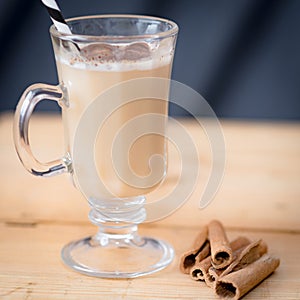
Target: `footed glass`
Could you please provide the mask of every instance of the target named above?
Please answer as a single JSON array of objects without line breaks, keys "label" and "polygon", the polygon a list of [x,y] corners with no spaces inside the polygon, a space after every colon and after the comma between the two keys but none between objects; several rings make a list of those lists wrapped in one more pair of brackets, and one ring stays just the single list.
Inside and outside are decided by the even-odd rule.
[{"label": "footed glass", "polygon": [[[169,102],[159,98],[168,98],[169,87],[166,83],[170,77],[178,28],[174,22],[160,18],[130,15],[101,15],[75,18],[67,20],[73,35],[59,33],[52,25],[50,30],[59,78],[59,85],[33,84],[23,94],[15,111],[14,130],[14,139],[17,152],[25,168],[34,175],[45,177],[69,172],[75,187],[79,189],[87,200],[91,208],[89,215],[89,220],[99,228],[96,234],[68,244],[62,249],[62,258],[65,264],[77,271],[92,276],[112,278],[130,278],[153,273],[164,268],[172,261],[174,254],[173,247],[166,242],[155,238],[139,236],[138,225],[146,219],[145,205],[148,193],[154,191],[164,179],[167,171],[167,144],[164,135]],[[38,161],[32,153],[28,134],[29,121],[36,104],[45,99],[55,101],[61,106],[64,131],[65,152],[62,158],[46,163]],[[139,88],[144,93],[143,97],[132,97]],[[157,91],[157,97],[147,96],[147,90]],[[162,85],[157,85],[153,79],[161,78],[165,80]],[[130,126],[133,120],[141,125]],[[140,84],[140,79],[148,79]]]}]

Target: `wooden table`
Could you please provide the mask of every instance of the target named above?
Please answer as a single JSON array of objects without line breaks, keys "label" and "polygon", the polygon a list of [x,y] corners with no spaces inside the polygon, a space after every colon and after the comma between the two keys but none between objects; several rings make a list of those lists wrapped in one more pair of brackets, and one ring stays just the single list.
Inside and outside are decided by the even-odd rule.
[{"label": "wooden table", "polygon": [[[12,135],[12,115],[8,113],[0,116],[0,299],[44,299],[48,298],[71,299],[217,299],[213,292],[202,283],[193,281],[187,276],[180,273],[178,267],[178,261],[181,254],[190,248],[196,235],[204,224],[215,218],[220,220],[226,228],[230,239],[242,234],[254,239],[262,238],[268,243],[270,252],[280,257],[282,263],[275,273],[247,295],[243,299],[300,299],[300,167],[300,123],[290,123],[231,121],[221,121],[226,143],[226,167],[224,179],[216,197],[210,205],[202,210],[198,208],[199,198],[204,188],[209,171],[211,158],[209,146],[204,133],[199,132],[196,123],[189,120],[181,120],[193,137],[198,147],[201,165],[201,172],[196,188],[188,201],[172,215],[158,222],[143,224],[140,229],[141,234],[159,237],[173,244],[176,255],[173,263],[163,271],[142,278],[123,280],[100,279],[78,274],[64,266],[60,258],[60,250],[66,242],[94,233],[96,228],[89,224],[87,216],[89,209],[86,200],[71,186],[67,174],[46,179],[32,176],[23,169],[14,150]],[[30,125],[32,146],[37,156],[42,160],[54,159],[62,153],[62,125],[58,115],[36,115]],[[170,151],[170,175],[176,171],[178,164],[178,154],[171,146]]]}]

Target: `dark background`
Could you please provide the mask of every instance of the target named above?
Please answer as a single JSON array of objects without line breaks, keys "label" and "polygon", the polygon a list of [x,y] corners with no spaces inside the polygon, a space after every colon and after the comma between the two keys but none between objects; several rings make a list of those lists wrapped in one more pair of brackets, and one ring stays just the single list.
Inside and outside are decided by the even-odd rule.
[{"label": "dark background", "polygon": [[[177,22],[180,28],[173,70],[173,79],[188,85],[200,93],[211,105],[219,117],[264,119],[300,120],[300,0],[294,0],[184,0],[62,0],[58,2],[66,18],[82,15],[106,13],[128,13],[154,15],[171,19]],[[57,77],[51,43],[48,31],[51,22],[46,11],[39,0],[0,0],[0,111],[14,109],[21,94],[28,85],[38,82],[57,84]],[[39,106],[40,110],[58,110],[50,102]]]}]

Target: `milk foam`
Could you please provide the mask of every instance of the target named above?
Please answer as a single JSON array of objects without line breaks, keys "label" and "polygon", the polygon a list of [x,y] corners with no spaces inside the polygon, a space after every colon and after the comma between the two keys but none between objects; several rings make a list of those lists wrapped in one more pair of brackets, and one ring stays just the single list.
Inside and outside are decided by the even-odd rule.
[{"label": "milk foam", "polygon": [[69,59],[69,60],[62,58],[55,58],[62,63],[71,67],[83,70],[98,71],[102,71],[118,72],[122,71],[143,70],[147,70],[164,66],[165,65],[170,64],[171,60],[171,56],[167,57],[162,57],[159,59],[149,59],[142,61],[130,61],[108,62],[98,62],[92,61],[82,62],[74,61]]},{"label": "milk foam", "polygon": [[118,72],[122,71],[143,70],[147,70],[164,66],[170,64],[173,56],[173,50],[170,51],[170,46],[152,50],[150,48],[147,43],[137,43],[127,46],[123,46],[121,45],[115,46],[100,44],[95,44],[84,47],[79,54],[76,50],[71,52],[64,51],[59,57],[56,54],[56,59],[62,63],[71,67],[84,70]]}]

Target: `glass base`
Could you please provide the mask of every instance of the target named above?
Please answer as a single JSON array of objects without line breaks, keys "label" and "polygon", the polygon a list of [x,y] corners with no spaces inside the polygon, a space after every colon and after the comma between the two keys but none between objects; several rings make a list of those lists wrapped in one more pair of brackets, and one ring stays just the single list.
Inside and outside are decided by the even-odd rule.
[{"label": "glass base", "polygon": [[62,249],[62,259],[66,265],[81,273],[92,276],[106,278],[132,278],[154,273],[164,268],[172,262],[174,255],[174,250],[169,244],[163,241],[146,237],[141,237],[137,234],[109,234],[99,232],[94,236],[70,243]]}]

